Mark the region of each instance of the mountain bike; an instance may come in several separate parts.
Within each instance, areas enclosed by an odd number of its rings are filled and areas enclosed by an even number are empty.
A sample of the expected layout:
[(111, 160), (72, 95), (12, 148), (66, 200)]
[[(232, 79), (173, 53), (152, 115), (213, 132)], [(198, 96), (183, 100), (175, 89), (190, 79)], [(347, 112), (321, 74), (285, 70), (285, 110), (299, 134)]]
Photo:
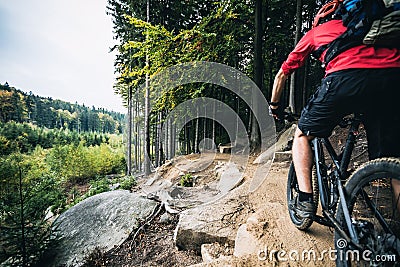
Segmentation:
[[(289, 170), (287, 188), (288, 209), (291, 220), (298, 229), (305, 230), (309, 228), (314, 221), (318, 223), (335, 229), (334, 237), (336, 254), (335, 258), (337, 266), (400, 266), (400, 194), (397, 190), (400, 186), (400, 158), (382, 158), (366, 162), (352, 174), (348, 169), (362, 119), (361, 115), (356, 115), (343, 119), (339, 125), (344, 128), (349, 127), (347, 138), (344, 148), (338, 154), (328, 138), (315, 138), (311, 143), (314, 156), (312, 181), (313, 193), (313, 200), (315, 205), (314, 216), (310, 218), (303, 218), (297, 215), (293, 208), (299, 191), (295, 170), (292, 162)], [(322, 215), (317, 214), (318, 201), (320, 202)]]

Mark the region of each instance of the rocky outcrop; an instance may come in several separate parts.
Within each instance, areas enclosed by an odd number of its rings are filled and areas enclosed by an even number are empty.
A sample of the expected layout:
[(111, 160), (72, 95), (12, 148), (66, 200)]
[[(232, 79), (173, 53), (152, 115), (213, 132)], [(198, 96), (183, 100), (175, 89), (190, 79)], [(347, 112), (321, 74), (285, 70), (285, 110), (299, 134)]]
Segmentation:
[(156, 207), (157, 203), (125, 190), (114, 191), (102, 193), (86, 199), (73, 207), (61, 215), (55, 222), (56, 230), (56, 234), (59, 240), (55, 249), (44, 258), (42, 266), (79, 266), (83, 264), (84, 257), (92, 252), (96, 249), (107, 251), (125, 241), (131, 232), (138, 228), (139, 222), (150, 216)]
[(217, 242), (221, 244), (227, 244), (230, 246), (234, 246), (237, 229), (241, 225), (252, 211), (243, 186), (234, 190), (228, 196), (211, 203), (186, 210), (181, 212), (179, 222), (176, 229), (174, 238), (176, 246), (181, 249), (188, 250), (193, 250), (200, 253), (202, 244), (212, 243)]
[[(277, 156), (281, 156), (283, 155), (275, 152), (278, 152), (285, 151), (293, 140), (293, 138), (297, 125), (293, 124), (281, 134), (278, 140), (275, 145), (272, 146), (264, 152), (257, 157), (253, 162), (253, 164), (263, 164)], [(275, 158), (275, 161), (283, 161), (288, 159), (288, 158), (285, 154), (284, 156), (283, 154), (284, 158)], [(290, 151), (289, 154), (290, 156)]]

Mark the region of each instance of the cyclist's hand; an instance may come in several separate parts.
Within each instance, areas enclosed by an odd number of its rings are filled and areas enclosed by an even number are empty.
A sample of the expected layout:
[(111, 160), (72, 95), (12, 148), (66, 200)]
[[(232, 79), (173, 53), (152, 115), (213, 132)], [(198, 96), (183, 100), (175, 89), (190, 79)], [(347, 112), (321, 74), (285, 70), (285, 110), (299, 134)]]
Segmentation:
[(270, 110), (271, 114), (274, 118), (276, 120), (282, 121), (284, 118), (284, 109), (280, 106), (270, 106)]

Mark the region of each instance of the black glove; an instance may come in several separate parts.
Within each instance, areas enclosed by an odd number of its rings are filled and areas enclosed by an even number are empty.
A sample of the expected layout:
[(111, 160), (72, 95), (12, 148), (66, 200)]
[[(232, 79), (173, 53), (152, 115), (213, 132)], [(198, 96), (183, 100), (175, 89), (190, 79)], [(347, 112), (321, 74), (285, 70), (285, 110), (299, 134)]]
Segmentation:
[(278, 120), (280, 120), (280, 121), (284, 119), (284, 109), (280, 106), (278, 106), (278, 107), (274, 109), (270, 108), (271, 114), (272, 115)]

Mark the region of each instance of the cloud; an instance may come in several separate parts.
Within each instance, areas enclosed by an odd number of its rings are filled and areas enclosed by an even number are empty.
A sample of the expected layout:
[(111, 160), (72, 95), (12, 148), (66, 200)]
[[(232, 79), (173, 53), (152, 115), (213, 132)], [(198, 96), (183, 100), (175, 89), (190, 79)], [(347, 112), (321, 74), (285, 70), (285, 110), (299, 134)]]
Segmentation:
[(31, 91), (39, 95), (47, 96), (72, 102), (84, 103), (89, 106), (102, 107), (118, 111), (124, 111), (120, 97), (113, 94), (114, 73), (113, 63), (114, 57), (108, 50), (114, 43), (112, 39), (112, 26), (111, 17), (106, 15), (106, 0), (73, 0), (65, 1), (43, 0), (12, 0), (14, 1), (0, 0), (0, 14), (1, 20), (0, 35), (1, 39), (0, 60), (0, 83), (8, 81), (10, 85), (17, 87), (25, 91)]

